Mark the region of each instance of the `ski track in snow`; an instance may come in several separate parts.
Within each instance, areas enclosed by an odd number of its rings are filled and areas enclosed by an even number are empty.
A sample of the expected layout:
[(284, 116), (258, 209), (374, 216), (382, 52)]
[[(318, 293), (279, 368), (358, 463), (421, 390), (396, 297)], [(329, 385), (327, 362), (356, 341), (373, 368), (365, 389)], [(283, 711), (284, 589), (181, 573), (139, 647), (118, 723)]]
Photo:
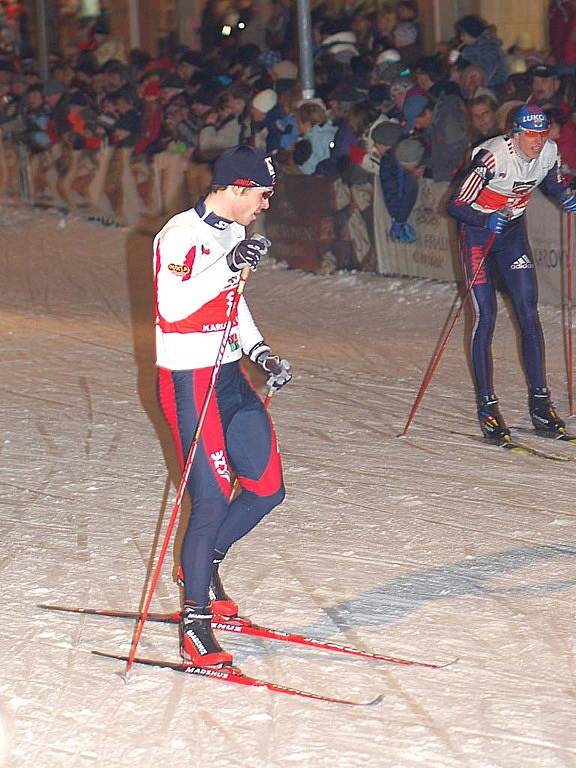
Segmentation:
[[(39, 611), (38, 602), (110, 608), (136, 608), (141, 602), (151, 551), (172, 508), (178, 476), (170, 442), (155, 402), (151, 286), (151, 239), (138, 231), (109, 229), (58, 214), (6, 207), (0, 215), (4, 230), (0, 256), (3, 290), (0, 306), (1, 352), (0, 529), (4, 546), (0, 559), (4, 615), (0, 635), (4, 663), (0, 689), (0, 765), (12, 768), (122, 768), (182, 765), (321, 768), (569, 768), (576, 766), (574, 605), (576, 590), (576, 516), (573, 503), (574, 465), (511, 455), (466, 437), (478, 433), (464, 350), (463, 319), (458, 325), (406, 439), (398, 439), (454, 301), (455, 285), (353, 274), (326, 277), (303, 274), (269, 262), (250, 278), (245, 294), (271, 346), (292, 362), (295, 378), (270, 404), (282, 446), (287, 496), (285, 503), (234, 549), (225, 565), (226, 584), (249, 616), (262, 623), (406, 658), (458, 662), (437, 671), (366, 662), (247, 637), (221, 636), (245, 672), (297, 687), (365, 700), (381, 692), (386, 696), (378, 708), (356, 709), (316, 703), (145, 668), (135, 668), (127, 685), (120, 680), (123, 665), (89, 655), (92, 648), (127, 653), (134, 626), (126, 621)], [(526, 397), (513, 327), (502, 305), (494, 346), (496, 387), (508, 422), (527, 428)], [(542, 306), (550, 382), (560, 412), (567, 411), (560, 310)], [(177, 658), (176, 627), (147, 624), (140, 645), (140, 655)], [(172, 545), (151, 608), (174, 611), (180, 598), (174, 580), (176, 544)], [(518, 432), (519, 441), (576, 459), (576, 449)], [(463, 435), (438, 433), (440, 426)]]

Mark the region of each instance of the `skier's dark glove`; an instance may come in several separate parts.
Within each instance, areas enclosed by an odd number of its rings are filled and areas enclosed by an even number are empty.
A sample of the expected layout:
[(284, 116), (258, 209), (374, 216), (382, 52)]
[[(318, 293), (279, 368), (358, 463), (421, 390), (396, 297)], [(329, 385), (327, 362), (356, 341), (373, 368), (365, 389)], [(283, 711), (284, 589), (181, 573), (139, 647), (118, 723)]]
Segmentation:
[(486, 227), (492, 232), (496, 234), (502, 233), (507, 224), (509, 219), (502, 211), (496, 211), (488, 215), (486, 222)]
[(292, 372), (290, 364), (287, 360), (281, 359), (276, 355), (272, 354), (270, 349), (263, 341), (252, 349), (249, 356), (251, 360), (261, 367), (269, 375), (266, 383), (267, 387), (277, 391), (292, 379)]
[(234, 272), (238, 272), (247, 266), (253, 271), (255, 271), (262, 257), (266, 254), (271, 243), (263, 235), (255, 235), (254, 237), (240, 241), (227, 255), (226, 259), (230, 270)]
[(276, 355), (265, 353), (258, 358), (257, 363), (269, 376), (266, 382), (267, 387), (277, 391), (292, 379), (292, 372), (290, 364), (287, 360), (281, 359)]

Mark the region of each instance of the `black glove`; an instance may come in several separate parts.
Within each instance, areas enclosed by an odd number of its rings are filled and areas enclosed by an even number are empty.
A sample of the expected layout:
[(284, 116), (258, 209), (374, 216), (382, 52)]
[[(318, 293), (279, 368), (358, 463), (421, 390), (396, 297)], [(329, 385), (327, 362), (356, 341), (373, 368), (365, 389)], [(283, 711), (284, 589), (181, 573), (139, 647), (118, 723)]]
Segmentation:
[(293, 151), (293, 160), (296, 165), (301, 165), (307, 161), (311, 157), (312, 153), (312, 146), (309, 140), (305, 139), (301, 139), (296, 142)]
[(246, 266), (255, 271), (262, 257), (266, 254), (271, 243), (263, 235), (255, 235), (251, 238), (242, 240), (228, 253), (226, 258), (229, 267), (231, 271), (236, 272), (240, 271)]
[(251, 360), (257, 364), (269, 375), (266, 384), (268, 387), (277, 391), (292, 379), (292, 372), (291, 367), (288, 361), (272, 354), (270, 348), (262, 342), (252, 349), (249, 356)]

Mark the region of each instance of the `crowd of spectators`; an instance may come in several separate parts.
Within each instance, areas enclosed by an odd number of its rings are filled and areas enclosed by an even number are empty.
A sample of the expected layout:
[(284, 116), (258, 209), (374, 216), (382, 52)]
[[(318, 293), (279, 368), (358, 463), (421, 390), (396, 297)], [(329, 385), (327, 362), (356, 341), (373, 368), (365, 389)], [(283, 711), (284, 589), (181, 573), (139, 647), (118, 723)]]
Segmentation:
[(209, 185), (212, 163), (224, 149), (242, 142), (265, 148), (284, 173), (342, 178), (349, 184), (361, 184), (378, 177), (391, 219), (390, 238), (404, 243), (414, 242), (416, 235), (409, 221), (421, 177), (448, 182), (463, 168), (472, 146), (509, 129), (513, 110), (523, 103), (533, 103), (547, 110), (563, 161), (563, 170), (570, 183), (576, 175), (576, 127), (574, 121), (574, 63), (568, 24), (553, 26), (556, 3), (550, 3), (551, 50), (537, 52), (523, 39), (505, 51), (494, 28), (476, 14), (458, 19), (453, 39), (438, 44), (434, 55), (424, 55), (416, 1), (372, 4), (372, 0), (347, 0), (337, 16), (320, 4), (312, 17), (315, 97), (304, 102), (299, 78), (295, 8), (289, 0), (273, 0), (267, 15), (258, 13), (253, 0), (238, 0), (233, 4), (207, 0), (202, 18), (202, 53), (182, 46), (170, 56), (154, 57), (140, 50), (125, 52), (119, 42), (111, 39), (101, 20), (82, 28), (75, 46), (62, 57), (51, 56), (49, 80), (42, 81), (35, 57), (0, 51), (0, 131), (25, 143), (31, 153), (43, 152), (55, 145), (92, 151), (106, 145), (129, 149), (145, 158), (161, 152), (182, 153), (189, 160), (187, 175), (189, 191), (194, 198)]

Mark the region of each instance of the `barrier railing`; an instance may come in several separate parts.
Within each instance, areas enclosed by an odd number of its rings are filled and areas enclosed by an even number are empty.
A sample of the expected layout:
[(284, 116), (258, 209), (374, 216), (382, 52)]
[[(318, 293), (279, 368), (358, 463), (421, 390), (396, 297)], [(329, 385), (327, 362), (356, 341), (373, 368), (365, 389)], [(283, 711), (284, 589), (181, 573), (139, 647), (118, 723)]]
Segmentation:
[[(273, 204), (266, 216), (266, 231), (273, 243), (272, 257), (293, 267), (315, 272), (332, 272), (338, 270), (358, 270), (450, 281), (460, 279), (454, 223), (443, 214), (443, 202), (448, 192), (448, 185), (422, 179), (416, 204), (410, 218), (418, 239), (411, 246), (393, 242), (388, 235), (390, 220), (382, 198), (378, 178), (368, 178), (365, 183), (348, 185), (341, 180), (333, 181), (321, 177), (281, 174)], [(0, 137), (0, 198), (5, 201), (26, 201), (30, 204), (64, 209), (86, 217), (97, 218), (124, 226), (133, 226), (147, 219), (165, 218), (186, 208), (209, 181), (208, 166), (195, 164), (182, 154), (165, 152), (149, 156), (133, 153), (132, 149), (107, 147), (97, 150), (73, 150), (59, 143), (45, 152), (31, 153), (22, 144)], [(562, 263), (565, 247), (559, 209), (536, 190), (527, 215), (528, 229), (538, 276), (541, 303), (557, 305), (561, 303)]]
[(74, 150), (62, 144), (56, 144), (46, 151), (32, 153), (23, 149), (23, 144), (3, 138), (0, 142), (0, 195), (3, 200), (24, 200), (33, 205), (61, 208), (86, 216), (104, 218), (123, 226), (133, 226), (144, 217), (167, 216), (187, 207), (186, 176), (188, 161), (182, 154), (165, 152), (151, 156), (133, 153), (132, 149), (107, 147), (96, 150)]

